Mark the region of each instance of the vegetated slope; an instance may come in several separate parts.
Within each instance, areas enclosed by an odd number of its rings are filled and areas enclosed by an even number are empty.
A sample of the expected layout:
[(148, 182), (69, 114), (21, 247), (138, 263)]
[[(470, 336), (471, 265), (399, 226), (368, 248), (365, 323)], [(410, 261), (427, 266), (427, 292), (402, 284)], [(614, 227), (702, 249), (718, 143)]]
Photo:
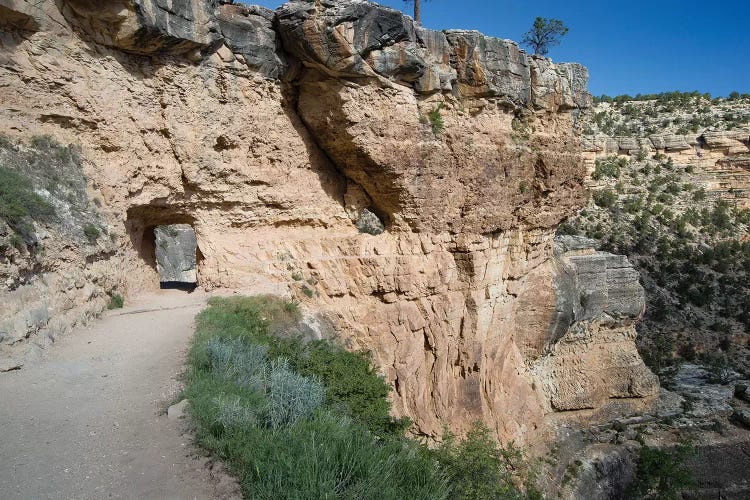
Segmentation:
[[(677, 163), (670, 156), (644, 148), (631, 156), (611, 156), (597, 159), (592, 178), (592, 200), (586, 208), (560, 228), (560, 232), (586, 235), (599, 240), (607, 251), (627, 254), (641, 274), (643, 284), (647, 291), (647, 309), (644, 321), (638, 326), (640, 351), (647, 362), (657, 373), (681, 360), (699, 360), (728, 377), (726, 366), (747, 374), (750, 369), (750, 350), (748, 343), (750, 328), (750, 211), (731, 201), (714, 196), (696, 183), (695, 167)], [(618, 98), (597, 107), (588, 128), (640, 135), (657, 132), (677, 132), (671, 129), (689, 127), (692, 132), (733, 129), (750, 120), (750, 99), (746, 96), (711, 101), (702, 95), (671, 93), (643, 101), (626, 102)], [(613, 121), (600, 124), (603, 112)], [(700, 125), (689, 116), (700, 117)]]
[(538, 498), (520, 450), (511, 445), (499, 448), (488, 428), (476, 422), (465, 440), (459, 442), (449, 436), (436, 451), (403, 436), (409, 420), (390, 417), (389, 386), (375, 372), (365, 354), (349, 352), (329, 341), (303, 342), (293, 336), (300, 315), (296, 304), (271, 296), (213, 298), (197, 319), (196, 339), (192, 350), (185, 394), (190, 400), (198, 443), (228, 463), (232, 472), (239, 477), (246, 498)]
[[(115, 286), (114, 272), (99, 265), (111, 256), (115, 249), (114, 239), (108, 234), (109, 228), (96, 205), (99, 200), (90, 200), (79, 149), (71, 145), (66, 146), (47, 136), (33, 136), (28, 142), (14, 141), (0, 135), (0, 282), (9, 293), (20, 290), (18, 300), (5, 299), (0, 310), (0, 372), (20, 368), (26, 356), (52, 342), (70, 326), (78, 324), (99, 313), (106, 305)], [(68, 272), (54, 274), (64, 266)], [(70, 314), (64, 319), (60, 318), (65, 313)]]
[(723, 131), (737, 130), (750, 123), (750, 94), (733, 93), (729, 98), (712, 98), (709, 94), (673, 92), (659, 94), (610, 97), (606, 95), (594, 98), (595, 105), (584, 129), (585, 136), (600, 133), (610, 136), (643, 137), (655, 134), (669, 134), (686, 135), (708, 129)]

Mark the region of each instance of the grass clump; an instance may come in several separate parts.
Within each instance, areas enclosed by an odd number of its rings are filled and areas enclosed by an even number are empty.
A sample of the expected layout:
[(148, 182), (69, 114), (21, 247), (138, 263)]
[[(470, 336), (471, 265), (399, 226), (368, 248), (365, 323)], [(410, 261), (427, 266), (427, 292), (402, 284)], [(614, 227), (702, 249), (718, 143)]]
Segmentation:
[(98, 227), (93, 224), (89, 224), (84, 226), (83, 230), (84, 234), (89, 241), (94, 242), (98, 239), (101, 233)]
[[(521, 490), (515, 487), (503, 455), (487, 429), (478, 425), (464, 442), (451, 437), (436, 451), (403, 436), (409, 421), (390, 416), (389, 386), (379, 377), (365, 354), (349, 352), (331, 342), (319, 341), (304, 343), (292, 334), (301, 316), (296, 303), (269, 296), (250, 297), (212, 298), (207, 309), (197, 316), (195, 340), (190, 355), (185, 395), (191, 402), (190, 408), (199, 444), (226, 462), (240, 480), (245, 498), (354, 498), (415, 499), (478, 498), (477, 494), (498, 493), (494, 498), (522, 498)], [(500, 487), (493, 483), (499, 479), (505, 482)]]
[(110, 310), (123, 308), (124, 304), (124, 299), (121, 294), (113, 293), (110, 297), (107, 307)]

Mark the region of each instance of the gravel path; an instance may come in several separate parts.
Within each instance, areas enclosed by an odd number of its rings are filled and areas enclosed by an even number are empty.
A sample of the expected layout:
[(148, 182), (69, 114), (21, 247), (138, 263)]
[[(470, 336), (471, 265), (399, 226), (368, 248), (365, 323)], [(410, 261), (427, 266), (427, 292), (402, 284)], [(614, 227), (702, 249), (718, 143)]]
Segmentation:
[(1, 499), (206, 499), (235, 497), (236, 485), (217, 468), (212, 471), (206, 459), (197, 457), (183, 420), (169, 420), (163, 412), (179, 390), (178, 378), (193, 331), (193, 319), (206, 302), (206, 294), (164, 290), (127, 308), (110, 314), (90, 328), (71, 333), (47, 351), (42, 361), (18, 371), (0, 374), (0, 495)]

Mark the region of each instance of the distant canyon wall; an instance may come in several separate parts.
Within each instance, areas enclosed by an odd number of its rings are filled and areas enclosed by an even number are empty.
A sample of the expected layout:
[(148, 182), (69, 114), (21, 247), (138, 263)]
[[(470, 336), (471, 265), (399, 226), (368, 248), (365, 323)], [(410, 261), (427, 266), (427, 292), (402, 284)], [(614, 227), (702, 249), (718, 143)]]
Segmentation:
[(715, 196), (737, 204), (744, 208), (750, 208), (750, 130), (744, 129), (735, 130), (709, 130), (699, 133), (685, 135), (671, 134), (658, 134), (647, 137), (608, 137), (604, 135), (584, 136), (582, 142), (583, 153), (591, 169), (596, 159), (614, 155), (630, 156), (635, 157), (640, 153), (647, 155), (662, 154), (673, 159), (677, 164), (692, 166), (696, 185), (704, 188)]

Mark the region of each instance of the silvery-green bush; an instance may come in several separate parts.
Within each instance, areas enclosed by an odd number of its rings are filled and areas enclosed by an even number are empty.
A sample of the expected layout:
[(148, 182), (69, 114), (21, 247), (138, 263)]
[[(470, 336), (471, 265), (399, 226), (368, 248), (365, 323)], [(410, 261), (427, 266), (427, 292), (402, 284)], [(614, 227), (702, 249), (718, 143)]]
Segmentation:
[(310, 415), (325, 402), (325, 392), (323, 384), (317, 379), (296, 374), (289, 367), (287, 361), (282, 359), (269, 361), (268, 346), (246, 343), (238, 339), (213, 338), (207, 344), (206, 349), (211, 365), (211, 370), (214, 374), (239, 386), (249, 388), (265, 397), (265, 403), (259, 407), (251, 408), (242, 407), (239, 397), (216, 398), (215, 403), (220, 411), (216, 421), (225, 428), (252, 425), (261, 425), (273, 428), (277, 428), (293, 424)]

